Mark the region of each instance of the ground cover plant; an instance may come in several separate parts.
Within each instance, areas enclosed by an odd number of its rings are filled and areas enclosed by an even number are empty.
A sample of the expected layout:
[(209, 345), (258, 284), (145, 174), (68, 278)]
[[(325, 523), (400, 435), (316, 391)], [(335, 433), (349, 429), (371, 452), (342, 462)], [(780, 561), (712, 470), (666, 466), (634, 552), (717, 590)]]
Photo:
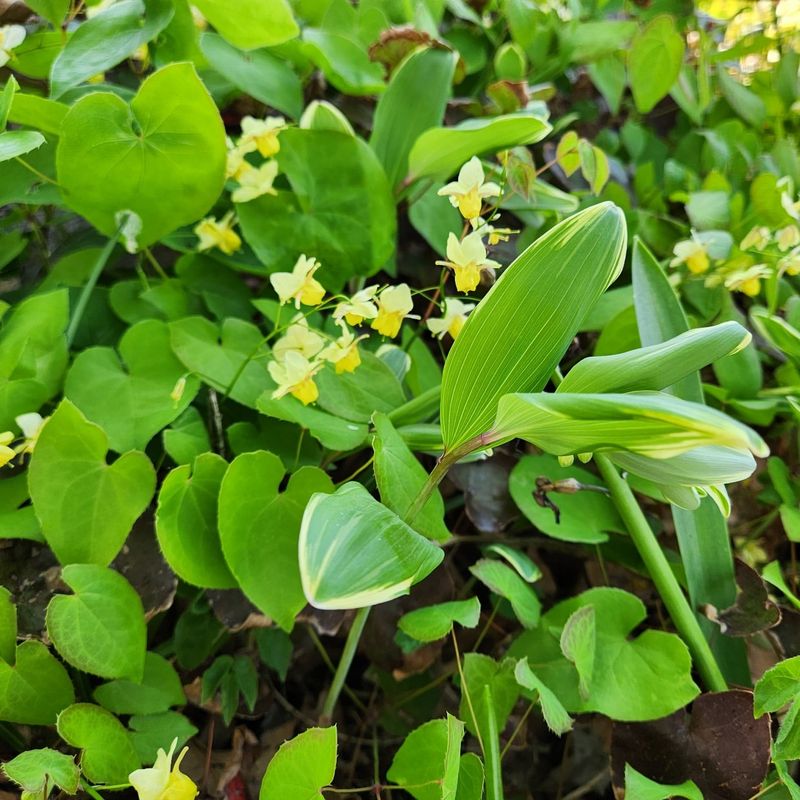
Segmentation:
[(3, 800), (85, 795), (92, 798), (313, 800), (338, 797), (431, 800), (627, 798), (800, 799), (800, 643), (798, 429), (800, 414), (800, 4), (794, 0), (108, 0), (0, 0), (0, 791)]

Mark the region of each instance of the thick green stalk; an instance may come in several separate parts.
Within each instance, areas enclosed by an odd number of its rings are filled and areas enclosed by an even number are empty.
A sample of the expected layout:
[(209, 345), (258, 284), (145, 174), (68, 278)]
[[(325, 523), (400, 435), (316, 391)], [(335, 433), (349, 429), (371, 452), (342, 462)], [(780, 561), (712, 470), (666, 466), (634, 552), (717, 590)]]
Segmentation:
[(610, 493), (612, 499), (641, 557), (678, 632), (690, 650), (697, 668), (708, 689), (712, 691), (726, 691), (727, 684), (696, 618), (670, 566), (631, 489), (612, 463), (605, 455), (596, 453), (594, 459)]
[(68, 346), (72, 344), (94, 288), (117, 242), (117, 233), (107, 243), (99, 255), (86, 283), (83, 288), (71, 317), (66, 333), (66, 337)]
[(368, 606), (357, 610), (347, 637), (344, 648), (331, 685), (324, 703), (321, 715), (321, 724), (326, 725), (330, 723), (339, 696), (344, 686), (346, 678), (353, 660), (371, 608)]
[(488, 684), (483, 687), (482, 705), (485, 712), (485, 719), (486, 727), (481, 736), (484, 746), (486, 781), (486, 792), (487, 800), (503, 800), (503, 788), (501, 762), (499, 746), (499, 736), (494, 704), (492, 696), (491, 688)]

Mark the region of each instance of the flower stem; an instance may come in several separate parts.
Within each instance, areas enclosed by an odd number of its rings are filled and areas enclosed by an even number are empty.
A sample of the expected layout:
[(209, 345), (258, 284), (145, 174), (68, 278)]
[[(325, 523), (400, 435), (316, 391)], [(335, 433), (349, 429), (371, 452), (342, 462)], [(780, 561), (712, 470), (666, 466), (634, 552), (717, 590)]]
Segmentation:
[(594, 460), (610, 492), (611, 497), (641, 557), (678, 632), (690, 650), (696, 666), (707, 688), (712, 691), (724, 691), (729, 688), (695, 616), (668, 562), (629, 485), (621, 476), (608, 457), (600, 453), (595, 453)]
[(109, 239), (99, 255), (90, 275), (80, 294), (66, 331), (66, 336), (68, 347), (72, 344), (94, 288), (117, 242), (119, 231)]

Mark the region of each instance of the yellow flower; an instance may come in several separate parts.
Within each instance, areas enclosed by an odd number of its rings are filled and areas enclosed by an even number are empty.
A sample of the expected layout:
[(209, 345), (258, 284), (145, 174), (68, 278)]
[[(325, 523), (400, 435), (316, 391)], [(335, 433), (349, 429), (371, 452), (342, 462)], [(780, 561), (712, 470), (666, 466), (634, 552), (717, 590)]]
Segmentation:
[(741, 250), (747, 250), (751, 249), (762, 250), (769, 245), (771, 234), (769, 228), (762, 226), (756, 226), (750, 230), (748, 234), (742, 240), (739, 245)]
[(288, 327), (285, 334), (273, 345), (273, 355), (277, 361), (283, 361), (287, 353), (291, 351), (300, 353), (304, 357), (310, 359), (317, 355), (326, 342), (321, 335), (310, 328), (306, 319), (302, 315), (298, 315)]
[(408, 285), (404, 283), (396, 286), (387, 286), (378, 297), (378, 312), (370, 327), (382, 335), (393, 338), (399, 333), (403, 320), (408, 317), (413, 309), (413, 302)]
[(20, 415), (15, 418), (15, 422), (22, 432), (24, 439), (22, 443), (15, 448), (15, 452), (19, 454), (24, 453), (28, 454), (32, 453), (38, 440), (39, 435), (46, 420), (39, 413), (33, 412)]
[(22, 44), (26, 37), (26, 29), (21, 25), (13, 24), (0, 27), (0, 67), (4, 66), (10, 59), (12, 50)]
[(4, 466), (10, 462), (16, 455), (16, 451), (8, 446), (14, 441), (15, 437), (14, 433), (10, 431), (7, 431), (0, 433), (0, 467)]
[(445, 301), (445, 313), (439, 318), (434, 318), (427, 320), (427, 325), (432, 334), (441, 340), (447, 333), (454, 339), (457, 337), (466, 321), (466, 317), (474, 307), (474, 304), (465, 303), (456, 298), (447, 298)]
[(778, 261), (779, 274), (785, 274), (792, 276), (800, 275), (800, 248), (796, 248)]
[(474, 156), (462, 166), (457, 181), (449, 183), (438, 191), (438, 195), (449, 197), (451, 204), (458, 208), (463, 217), (470, 220), (479, 217), (483, 203), (484, 197), (500, 196), (500, 187), (494, 182), (485, 182), (484, 170), (478, 156)]
[(180, 764), (188, 749), (184, 748), (178, 756), (174, 766), (170, 769), (172, 759), (177, 743), (177, 739), (173, 739), (168, 755), (163, 749), (159, 749), (155, 763), (151, 768), (139, 769), (129, 774), (129, 781), (138, 794), (139, 800), (192, 800), (198, 793), (197, 787), (189, 777), (180, 772)]
[(311, 362), (298, 352), (293, 350), (289, 350), (282, 361), (271, 361), (268, 366), (269, 374), (278, 385), (271, 396), (276, 399), (291, 394), (306, 405), (315, 401), (319, 395), (318, 388), (313, 379), (314, 375), (324, 366), (321, 362)]
[(325, 292), (324, 288), (313, 276), (321, 265), (313, 258), (301, 254), (291, 272), (283, 272), (275, 273), (270, 276), (270, 281), (279, 298), (282, 305), (293, 299), (295, 307), (299, 309), (301, 304), (315, 306), (322, 302)]
[(800, 230), (796, 225), (790, 224), (776, 232), (776, 241), (781, 252), (784, 252), (800, 244)]
[(333, 313), (334, 320), (345, 319), (348, 324), (354, 326), (359, 324), (365, 319), (374, 319), (379, 313), (374, 301), (378, 290), (378, 285), (372, 285), (357, 292), (348, 300), (338, 304)]
[(436, 261), (437, 265), (449, 267), (454, 270), (457, 289), (462, 292), (469, 292), (474, 290), (480, 282), (482, 270), (499, 269), (501, 265), (497, 262), (487, 258), (486, 250), (479, 234), (475, 231), (460, 241), (451, 231), (448, 238), (447, 247), (447, 261)]
[(193, 23), (196, 29), (200, 31), (206, 30), (208, 26), (208, 22), (203, 14), (195, 5), (191, 5), (190, 8)]
[(245, 116), (241, 122), (242, 135), (239, 140), (239, 147), (246, 152), (252, 152), (256, 150), (267, 159), (280, 151), (279, 133), (287, 127), (285, 119), (281, 117), (268, 117), (262, 121), (251, 116)]
[(213, 217), (208, 217), (204, 219), (195, 227), (194, 232), (200, 240), (197, 250), (204, 251), (216, 247), (226, 254), (231, 255), (241, 247), (241, 239), (232, 228), (236, 223), (233, 211), (225, 214), (220, 221)]
[(342, 330), (342, 334), (320, 353), (320, 358), (333, 364), (337, 374), (354, 371), (361, 364), (361, 360), (358, 348), (358, 342), (369, 337), (366, 334), (356, 338), (343, 322), (339, 321), (339, 325)]
[(233, 141), (228, 137), (226, 137), (227, 148), (226, 174), (226, 178), (233, 178), (239, 181), (239, 178), (248, 167), (253, 167), (245, 159), (245, 152), (240, 148), (234, 145)]
[(500, 242), (509, 240), (510, 235), (520, 232), (509, 228), (496, 228), (481, 217), (469, 221), (475, 233), (482, 237), (486, 237), (489, 246), (495, 246)]
[(278, 162), (270, 159), (257, 168), (244, 161), (248, 168), (240, 169), (236, 179), (240, 185), (232, 192), (232, 200), (236, 203), (245, 203), (265, 194), (278, 195), (272, 185), (278, 173)]
[(738, 291), (743, 293), (750, 297), (755, 297), (761, 292), (761, 280), (770, 274), (770, 269), (763, 264), (758, 264), (745, 269), (735, 271), (725, 277), (724, 284), (727, 289), (731, 291)]
[(670, 263), (670, 266), (675, 267), (685, 263), (689, 270), (695, 274), (700, 274), (708, 270), (710, 265), (710, 261), (706, 244), (694, 238), (676, 243), (673, 249), (674, 257)]

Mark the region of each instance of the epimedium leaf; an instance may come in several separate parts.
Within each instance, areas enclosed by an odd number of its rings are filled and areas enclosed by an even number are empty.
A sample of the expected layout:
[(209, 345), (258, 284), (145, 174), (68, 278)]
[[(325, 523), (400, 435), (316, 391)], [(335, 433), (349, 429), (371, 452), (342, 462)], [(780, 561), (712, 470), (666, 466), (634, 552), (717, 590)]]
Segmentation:
[(767, 670), (756, 683), (754, 693), (754, 715), (759, 717), (768, 712), (777, 712), (800, 695), (800, 655), (784, 660)]
[(132, 451), (122, 454), (111, 466), (106, 463), (107, 437), (103, 430), (87, 420), (71, 402), (65, 399), (61, 402), (40, 433), (28, 471), (30, 495), (46, 541), (62, 564), (78, 563), (109, 564), (121, 549), (130, 530), (151, 499), (155, 486), (155, 474), (152, 464), (142, 452)]
[(398, 627), (404, 633), (419, 642), (430, 642), (438, 640), (449, 634), (455, 623), (466, 628), (475, 628), (479, 622), (480, 614), (480, 602), (476, 596), (465, 600), (447, 602), (416, 609), (403, 615), (398, 621)]
[(142, 765), (128, 732), (114, 715), (99, 706), (87, 703), (78, 703), (68, 707), (58, 715), (57, 728), (60, 737), (68, 744), (81, 750), (80, 763), (81, 769), (86, 778), (94, 783), (114, 785), (128, 782), (128, 775)]
[(573, 721), (555, 694), (538, 678), (529, 665), (527, 657), (517, 661), (514, 672), (515, 678), (520, 685), (529, 691), (537, 693), (543, 716), (549, 729), (560, 736), (572, 729)]
[[(421, 133), (441, 123), (450, 93), (457, 57), (455, 53), (441, 48), (431, 47), (412, 52), (394, 71), (388, 86), (379, 100), (375, 110), (372, 133), (369, 142), (384, 167), (391, 186), (395, 188), (408, 172), (408, 157), (414, 142)], [(425, 103), (417, 102), (420, 96), (425, 96)]]
[(562, 481), (571, 485), (573, 481), (588, 487), (604, 488), (600, 479), (590, 471), (575, 465), (566, 467), (561, 465), (555, 457), (547, 454), (525, 455), (514, 467), (509, 477), (509, 492), (522, 513), (543, 533), (553, 538), (569, 541), (597, 544), (608, 540), (607, 532), (625, 533), (624, 524), (607, 494), (602, 491), (582, 491), (550, 493), (547, 498), (558, 507), (558, 516), (549, 508), (537, 502), (536, 495), (539, 489), (537, 481), (540, 477), (552, 485)]
[(219, 529), (222, 548), (227, 563), (243, 592), (259, 609), (272, 618), (285, 630), (292, 630), (296, 615), (306, 603), (298, 560), (298, 543), (302, 516), (309, 499), (315, 496), (323, 497), (335, 489), (329, 477), (317, 467), (302, 467), (290, 477), (284, 491), (279, 491), (286, 471), (279, 457), (263, 450), (237, 456), (229, 466), (222, 481), (219, 496)]
[[(510, 657), (499, 662), (484, 654), (471, 652), (464, 655), (462, 667), (464, 682), (461, 686), (461, 700), (459, 708), (459, 716), (465, 720), (466, 727), (474, 736), (477, 732), (476, 721), (479, 729), (483, 727), (482, 721), (487, 718), (487, 710), (484, 698), (484, 688), (490, 688), (492, 710), (499, 730), (503, 729), (519, 696), (520, 690), (514, 675), (515, 663)], [(471, 716), (474, 709), (475, 719)]]
[(584, 698), (589, 696), (593, 675), (597, 640), (596, 633), (596, 620), (594, 606), (588, 605), (577, 609), (567, 620), (561, 632), (560, 639), (560, 645), (562, 653), (575, 667), (578, 673), (579, 681), (579, 691)]
[(674, 17), (667, 15), (659, 15), (651, 20), (634, 37), (628, 53), (628, 74), (636, 108), (641, 113), (648, 113), (669, 92), (679, 75), (685, 49), (683, 38), (677, 30)]
[(493, 592), (509, 601), (516, 616), (525, 628), (533, 628), (538, 624), (541, 612), (541, 604), (535, 592), (516, 570), (501, 561), (493, 559), (482, 559), (470, 567), (470, 572)]
[(470, 752), (461, 755), (459, 768), (458, 783), (456, 791), (455, 800), (482, 800), (484, 785), (484, 770), (483, 763), (477, 754)]
[(691, 329), (661, 343), (614, 355), (589, 357), (581, 360), (569, 371), (556, 392), (589, 393), (622, 392), (665, 389), (720, 358), (737, 352), (748, 345), (752, 337), (738, 322), (728, 321), (711, 327)]
[(542, 577), (541, 570), (532, 559), (520, 550), (502, 542), (496, 542), (488, 545), (484, 548), (485, 552), (494, 554), (505, 560), (510, 566), (514, 568), (520, 577), (528, 583), (534, 583)]
[[(558, 224), (530, 246), (506, 269), (487, 295), (470, 315), (447, 357), (442, 380), (441, 418), (443, 437), (447, 449), (452, 450), (492, 427), (500, 397), (512, 391), (540, 391), (546, 384), (588, 310), (622, 269), (626, 239), (624, 219), (619, 209), (610, 203), (601, 203), (577, 214)], [(549, 321), (546, 327), (540, 323), (544, 318)]]
[(416, 532), (396, 514), (373, 498), (361, 484), (350, 482), (341, 486), (332, 494), (314, 494), (305, 509), (300, 532), (299, 563), (303, 589), (308, 602), (315, 607), (325, 609), (357, 608), (379, 604), (409, 593), (411, 586), (426, 577), (443, 560), (443, 551)]
[(387, 779), (402, 787), (416, 800), (454, 800), (458, 783), (461, 743), (464, 733), (464, 723), (448, 713), (446, 719), (435, 719), (425, 723), (409, 733), (405, 740), (395, 755), (387, 773)]
[(72, 595), (55, 594), (47, 607), (47, 631), (57, 650), (69, 663), (85, 672), (108, 678), (123, 678), (137, 682), (141, 681), (144, 672), (146, 649), (146, 630), (143, 607), (138, 594), (123, 576), (114, 570), (94, 564), (71, 564), (63, 568), (61, 576), (63, 582), (73, 591)]
[(335, 773), (337, 757), (337, 727), (333, 726), (328, 728), (310, 728), (292, 739), (283, 743), (268, 765), (261, 784), (259, 800), (324, 800), (321, 790), (332, 782)]
[[(379, 413), (372, 418), (375, 429), (373, 444), (375, 456), (374, 471), (382, 502), (399, 516), (404, 519), (427, 480), (427, 473), (400, 436), (387, 416)], [(451, 537), (444, 522), (444, 504), (439, 490), (435, 490), (415, 518), (409, 521), (410, 526), (428, 538), (438, 541), (445, 541)]]
[(299, 32), (290, 4), (285, 0), (238, 0), (236, 13), (232, 14), (227, 0), (198, 0), (195, 5), (220, 34), (224, 38), (234, 46), (247, 50), (278, 45), (296, 37)]
[(168, 0), (121, 0), (91, 19), (78, 26), (53, 62), (50, 74), (51, 92), (54, 99), (58, 99), (70, 89), (114, 66), (151, 40), (167, 26), (174, 13), (173, 4)]
[(49, 22), (55, 27), (60, 26), (70, 8), (70, 0), (31, 0), (31, 3), (26, 3), (31, 9)]
[(145, 764), (151, 764), (156, 760), (158, 750), (163, 748), (165, 742), (170, 742), (177, 738), (176, 750), (180, 750), (194, 736), (198, 733), (198, 729), (182, 714), (175, 711), (167, 711), (156, 714), (136, 714), (130, 717), (128, 724), (130, 731), (130, 737), (141, 762)]
[(485, 118), (467, 120), (455, 126), (430, 128), (419, 135), (411, 148), (408, 158), (408, 174), (404, 181), (409, 183), (423, 177), (443, 179), (454, 173), (473, 156), (539, 141), (550, 132), (551, 127), (545, 120), (530, 113), (517, 113)]
[(180, 678), (172, 665), (166, 659), (154, 652), (146, 652), (143, 675), (140, 683), (126, 679), (117, 679), (99, 686), (94, 691), (93, 696), (99, 705), (115, 714), (141, 715), (158, 714), (166, 711), (172, 707), (184, 705), (186, 701)]
[(65, 116), (69, 109), (69, 105), (32, 94), (18, 92), (14, 94), (12, 103), (8, 113), (8, 120), (27, 127), (34, 127), (46, 133), (58, 135)]
[(27, 153), (38, 148), (46, 142), (45, 138), (41, 133), (34, 131), (13, 130), (0, 133), (0, 162), (10, 160)]
[[(510, 647), (509, 656), (520, 659), (526, 657), (535, 667), (537, 676), (556, 694), (568, 712), (598, 712), (617, 720), (633, 721), (655, 719), (669, 714), (690, 702), (700, 691), (691, 678), (691, 658), (685, 644), (676, 635), (649, 629), (632, 639), (628, 638), (631, 631), (646, 618), (645, 605), (635, 596), (618, 589), (596, 588), (557, 604), (543, 616), (539, 628), (522, 633)], [(580, 694), (578, 670), (561, 652), (560, 637), (567, 622), (577, 609), (594, 606), (597, 639), (592, 680), (588, 697)]]
[(199, 412), (194, 406), (190, 406), (173, 422), (171, 426), (162, 432), (163, 445), (166, 452), (178, 465), (190, 465), (199, 456), (211, 450), (210, 438), (204, 421)]
[(65, 668), (50, 652), (44, 644), (35, 640), (28, 640), (17, 646), (13, 666), (0, 660), (0, 720), (21, 724), (38, 725), (53, 725), (60, 711), (75, 701), (74, 690)]
[(234, 318), (225, 319), (220, 325), (202, 317), (194, 316), (169, 323), (173, 350), (189, 371), (195, 374), (206, 384), (241, 404), (254, 408), (259, 397), (271, 384), (265, 365), (270, 350), (263, 344), (264, 336), (256, 326), (246, 321)]
[(376, 94), (384, 90), (383, 69), (380, 64), (373, 62), (363, 48), (347, 36), (328, 30), (308, 27), (303, 30), (302, 52), (312, 63), (320, 69), (331, 84), (340, 91), (350, 95)]
[(16, 607), (9, 590), (0, 585), (0, 659), (13, 667), (16, 653), (16, 641), (18, 632)]
[(630, 764), (625, 764), (625, 795), (636, 800), (668, 800), (679, 797), (689, 800), (703, 800), (703, 794), (692, 780), (688, 780), (680, 784), (668, 785), (659, 783), (648, 778), (635, 770)]
[[(200, 385), (194, 376), (186, 376), (186, 369), (170, 349), (170, 332), (166, 323), (152, 319), (142, 321), (128, 328), (120, 340), (117, 353), (113, 348), (93, 347), (79, 353), (67, 374), (65, 394), (89, 420), (101, 426), (108, 433), (110, 447), (118, 452), (145, 448), (154, 435), (180, 415), (192, 401)], [(180, 396), (176, 398), (172, 395), (182, 378)]]
[(164, 67), (146, 78), (130, 104), (110, 93), (98, 92), (84, 96), (74, 104), (64, 119), (57, 151), (57, 175), (64, 201), (105, 235), (112, 236), (119, 230), (121, 213), (134, 212), (142, 223), (136, 241), (139, 248), (149, 245), (181, 226), (197, 221), (215, 202), (224, 186), (226, 157), (225, 133), (219, 111), (191, 63), (176, 63)]
[(535, 394), (509, 394), (500, 399), (496, 423), (490, 435), (492, 442), (508, 441), (513, 438), (522, 438), (555, 455), (579, 454), (599, 450), (625, 450), (653, 458), (669, 458), (701, 446), (718, 445), (750, 451), (759, 456), (766, 456), (769, 452), (765, 443), (755, 432), (719, 411), (662, 393), (596, 394), (539, 393)]
[(80, 778), (80, 771), (73, 757), (49, 748), (26, 750), (2, 765), (5, 775), (23, 790), (23, 795), (32, 798), (37, 797), (46, 800), (53, 786), (57, 786), (69, 795), (77, 794)]
[(281, 147), (276, 157), (281, 171), (293, 191), (278, 190), (276, 195), (265, 195), (236, 206), (244, 237), (269, 271), (290, 270), (300, 254), (313, 254), (322, 265), (316, 277), (327, 289), (338, 290), (351, 277), (372, 275), (386, 264), (394, 253), (396, 229), (395, 203), (387, 177), (376, 155), (364, 141), (346, 133), (327, 130), (306, 130), (294, 128), (281, 132)]
[(228, 465), (222, 457), (206, 451), (197, 456), (192, 463), (177, 467), (169, 472), (160, 489), (155, 519), (158, 542), (165, 559), (180, 578), (188, 583), (205, 588), (218, 589), (236, 588), (238, 584), (228, 568), (223, 557), (218, 526), (218, 498), (221, 484)]

